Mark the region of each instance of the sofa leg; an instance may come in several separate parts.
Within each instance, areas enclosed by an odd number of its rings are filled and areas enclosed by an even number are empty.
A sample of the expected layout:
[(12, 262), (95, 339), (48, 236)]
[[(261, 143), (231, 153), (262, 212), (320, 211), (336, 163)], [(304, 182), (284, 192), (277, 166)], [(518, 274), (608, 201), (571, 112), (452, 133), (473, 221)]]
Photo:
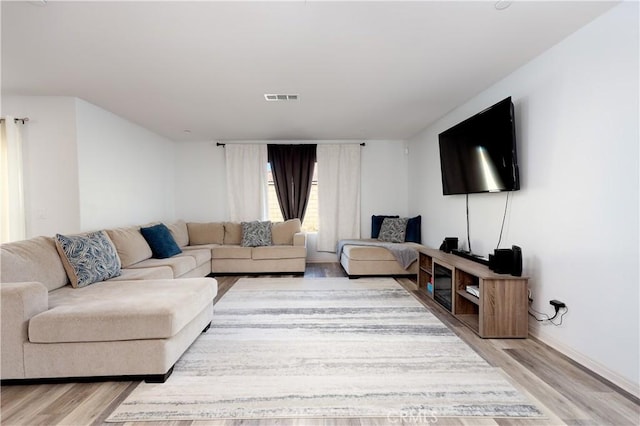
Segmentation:
[(204, 333), (208, 331), (211, 325), (211, 321), (210, 323), (208, 323), (206, 327), (203, 329), (202, 333)]
[(164, 383), (171, 375), (173, 371), (174, 366), (173, 366), (164, 374), (153, 375), (145, 376), (144, 381), (147, 383)]

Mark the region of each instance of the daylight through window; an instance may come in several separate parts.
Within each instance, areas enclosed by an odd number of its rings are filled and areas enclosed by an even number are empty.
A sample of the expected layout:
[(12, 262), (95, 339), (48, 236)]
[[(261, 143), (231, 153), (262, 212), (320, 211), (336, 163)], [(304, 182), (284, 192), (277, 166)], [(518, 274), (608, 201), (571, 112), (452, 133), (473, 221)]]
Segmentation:
[[(311, 189), (304, 220), (302, 224), (302, 230), (309, 232), (318, 232), (318, 197), (317, 162), (314, 167)], [(270, 164), (268, 164), (267, 178), (268, 190), (268, 209), (269, 219), (273, 222), (279, 222), (284, 220), (280, 209)]]

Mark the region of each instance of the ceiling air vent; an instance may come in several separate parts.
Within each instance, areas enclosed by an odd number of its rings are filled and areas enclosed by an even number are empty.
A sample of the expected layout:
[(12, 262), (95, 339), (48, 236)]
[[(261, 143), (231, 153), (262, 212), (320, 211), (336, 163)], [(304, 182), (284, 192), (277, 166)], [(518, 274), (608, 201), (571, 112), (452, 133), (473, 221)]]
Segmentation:
[(264, 97), (266, 101), (294, 101), (299, 99), (299, 95), (297, 94), (264, 94)]

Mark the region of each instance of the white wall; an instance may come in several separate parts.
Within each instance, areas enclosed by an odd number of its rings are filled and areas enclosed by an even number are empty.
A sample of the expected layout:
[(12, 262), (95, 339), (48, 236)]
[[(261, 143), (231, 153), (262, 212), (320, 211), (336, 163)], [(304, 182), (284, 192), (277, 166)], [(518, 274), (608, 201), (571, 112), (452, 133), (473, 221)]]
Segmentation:
[[(442, 196), (438, 146), (438, 133), (509, 95), (515, 102), (519, 158), (522, 190), (513, 194), (502, 246), (519, 245), (523, 248), (525, 274), (529, 276), (536, 310), (552, 313), (549, 299), (560, 299), (570, 308), (562, 326), (531, 324), (532, 333), (556, 348), (636, 394), (639, 381), (640, 296), (639, 291), (639, 134), (638, 3), (625, 3), (618, 6), (455, 110), (410, 140), (410, 210), (423, 213), (423, 234), (426, 244), (437, 247), (445, 236), (466, 237), (464, 196)], [(470, 196), (471, 233), (473, 251), (485, 255), (493, 250), (497, 242), (506, 194), (477, 194)]]
[(22, 128), (23, 132), (24, 182), (27, 238), (41, 235), (52, 236), (56, 233), (74, 233), (80, 231), (79, 196), (79, 186), (77, 166), (75, 113), (75, 98), (67, 97), (35, 96), (2, 96), (2, 116), (28, 117), (30, 120)]
[(199, 222), (218, 221), (228, 220), (225, 155), (224, 148), (216, 146), (215, 142), (200, 142), (177, 143), (175, 147), (176, 155), (176, 177), (175, 186), (176, 216), (187, 221)]
[(76, 99), (77, 128), (78, 169), (80, 188), (80, 213), (82, 230), (89, 230), (148, 223), (152, 221), (172, 221), (175, 217), (174, 211), (175, 175), (174, 142), (153, 133), (110, 112), (82, 100)]
[[(176, 216), (189, 221), (219, 221), (228, 219), (224, 148), (216, 146), (215, 142), (176, 143)], [(408, 163), (404, 141), (380, 140), (366, 141), (366, 146), (362, 148), (361, 161), (361, 230), (362, 236), (370, 237), (370, 217), (374, 214), (389, 214), (408, 215), (407, 205), (408, 199), (407, 169)], [(337, 260), (335, 254), (317, 252), (315, 235), (308, 235), (308, 260), (312, 262)], [(262, 141), (244, 141), (241, 143), (357, 143), (354, 141)]]
[(25, 175), (25, 204), (27, 215), (27, 237), (68, 233), (156, 221), (172, 221), (175, 217), (175, 174), (174, 143), (90, 103), (71, 97), (33, 96), (2, 96), (2, 115), (29, 117), (29, 121), (23, 128)]

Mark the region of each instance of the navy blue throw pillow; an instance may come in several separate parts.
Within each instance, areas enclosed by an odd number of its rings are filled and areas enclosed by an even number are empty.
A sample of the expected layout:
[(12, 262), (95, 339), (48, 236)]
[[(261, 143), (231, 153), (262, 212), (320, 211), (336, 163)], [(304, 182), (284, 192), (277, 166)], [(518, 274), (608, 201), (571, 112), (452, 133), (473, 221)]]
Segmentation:
[(149, 227), (140, 229), (141, 233), (151, 248), (153, 257), (159, 259), (168, 258), (181, 253), (182, 252), (169, 230), (163, 223)]
[(398, 214), (394, 216), (382, 215), (372, 215), (371, 232), (371, 238), (378, 238), (382, 224), (385, 218), (399, 218)]
[(405, 242), (413, 242), (421, 244), (421, 215), (417, 216), (409, 219), (407, 225), (405, 236)]

